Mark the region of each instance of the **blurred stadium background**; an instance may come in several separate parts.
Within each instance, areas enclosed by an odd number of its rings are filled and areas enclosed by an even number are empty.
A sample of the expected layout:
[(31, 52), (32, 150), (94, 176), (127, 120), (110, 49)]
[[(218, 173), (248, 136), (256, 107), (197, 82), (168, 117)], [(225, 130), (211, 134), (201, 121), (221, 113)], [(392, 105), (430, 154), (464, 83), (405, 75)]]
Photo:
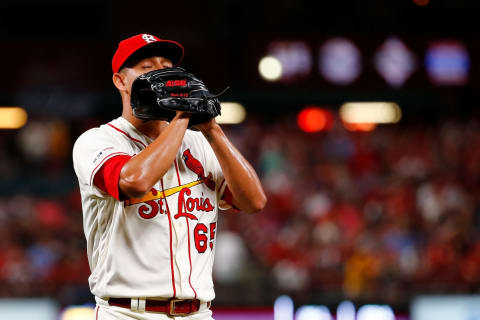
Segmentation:
[(241, 123), (223, 125), (233, 142), (256, 167), (270, 199), (264, 213), (221, 215), (214, 277), (217, 296), (213, 304), (215, 319), (305, 319), (370, 320), (480, 319), (480, 114), (478, 110), (480, 83), (480, 44), (476, 27), (480, 9), (474, 0), (389, 0), (315, 1), (299, 0), (163, 2), (156, 1), (32, 0), (3, 0), (0, 4), (1, 67), (0, 92), (0, 319), (86, 319), (94, 302), (87, 285), (88, 270), (79, 193), (71, 159), (72, 142), (84, 131), (121, 115), (120, 99), (111, 81), (111, 59), (119, 40), (143, 31), (181, 42), (187, 50), (182, 66), (200, 76), (214, 92), (232, 86), (221, 98), (241, 111), (239, 116), (225, 107), (224, 115)]

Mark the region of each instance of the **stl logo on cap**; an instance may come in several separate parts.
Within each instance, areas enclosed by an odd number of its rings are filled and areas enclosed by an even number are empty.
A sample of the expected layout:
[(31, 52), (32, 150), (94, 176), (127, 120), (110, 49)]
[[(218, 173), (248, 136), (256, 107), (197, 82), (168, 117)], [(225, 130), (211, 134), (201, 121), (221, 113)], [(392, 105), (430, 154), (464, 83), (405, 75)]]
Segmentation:
[(149, 34), (143, 34), (142, 37), (142, 39), (146, 41), (148, 43), (156, 42), (158, 40), (156, 39), (155, 38), (155, 37)]

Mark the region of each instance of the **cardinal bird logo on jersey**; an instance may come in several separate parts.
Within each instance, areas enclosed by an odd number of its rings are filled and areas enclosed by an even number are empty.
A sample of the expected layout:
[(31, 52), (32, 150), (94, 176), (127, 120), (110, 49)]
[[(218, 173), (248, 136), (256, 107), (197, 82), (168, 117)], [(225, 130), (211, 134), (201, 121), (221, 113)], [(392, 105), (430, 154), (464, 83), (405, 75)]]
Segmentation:
[(205, 176), (205, 172), (203, 167), (200, 161), (193, 157), (193, 156), (190, 151), (190, 149), (186, 149), (183, 153), (183, 157), (182, 157), (187, 167), (192, 171), (198, 175), (198, 180), (205, 180), (205, 184), (211, 191), (215, 190), (216, 183), (212, 180), (212, 173), (210, 172), (206, 178)]

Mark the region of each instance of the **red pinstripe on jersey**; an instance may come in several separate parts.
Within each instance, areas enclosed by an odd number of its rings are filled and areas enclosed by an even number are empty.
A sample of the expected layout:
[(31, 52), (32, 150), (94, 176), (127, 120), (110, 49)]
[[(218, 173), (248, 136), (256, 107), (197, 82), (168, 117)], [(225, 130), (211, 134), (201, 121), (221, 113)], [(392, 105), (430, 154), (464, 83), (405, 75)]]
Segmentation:
[(120, 129), (109, 123), (107, 125), (120, 132), (126, 136), (133, 141), (134, 141), (141, 144), (145, 149), (146, 147), (146, 145), (141, 141), (132, 137), (127, 133)]
[(227, 180), (223, 179), (220, 185), (218, 191), (219, 189), (219, 193), (221, 189), (222, 188), (224, 183), (225, 183), (225, 181)]
[[(169, 208), (167, 199), (165, 197), (165, 203), (167, 208), (167, 212), (169, 223), (170, 246), (170, 252), (171, 272), (172, 280), (173, 294), (173, 298), (177, 297), (176, 296), (175, 278), (173, 262), (173, 258), (172, 239), (172, 227), (171, 216)], [(163, 194), (165, 194), (163, 181), (163, 177), (162, 176), (161, 182), (162, 190)]]
[[(191, 277), (193, 269), (191, 258), (190, 239), (189, 223), (189, 219), (186, 217), (185, 217), (187, 225), (188, 243), (188, 250), (190, 267), (189, 282), (189, 284), (193, 291), (195, 296), (194, 298), (196, 299), (197, 298), (197, 294), (195, 289), (193, 287), (191, 281)], [(181, 184), (181, 183), (178, 166), (176, 159), (174, 160), (177, 176), (179, 187)], [(179, 208), (179, 213), (181, 210), (181, 208)], [(185, 206), (185, 203), (182, 204)]]

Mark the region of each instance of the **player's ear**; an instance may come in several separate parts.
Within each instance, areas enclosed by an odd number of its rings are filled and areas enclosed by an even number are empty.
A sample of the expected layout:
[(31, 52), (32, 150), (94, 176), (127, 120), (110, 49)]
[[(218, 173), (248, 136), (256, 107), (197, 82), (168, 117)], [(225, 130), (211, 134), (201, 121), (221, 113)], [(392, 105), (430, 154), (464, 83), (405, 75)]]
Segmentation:
[(118, 73), (114, 73), (112, 77), (113, 82), (116, 87), (119, 91), (126, 91), (127, 89), (126, 76), (124, 73), (120, 72)]

